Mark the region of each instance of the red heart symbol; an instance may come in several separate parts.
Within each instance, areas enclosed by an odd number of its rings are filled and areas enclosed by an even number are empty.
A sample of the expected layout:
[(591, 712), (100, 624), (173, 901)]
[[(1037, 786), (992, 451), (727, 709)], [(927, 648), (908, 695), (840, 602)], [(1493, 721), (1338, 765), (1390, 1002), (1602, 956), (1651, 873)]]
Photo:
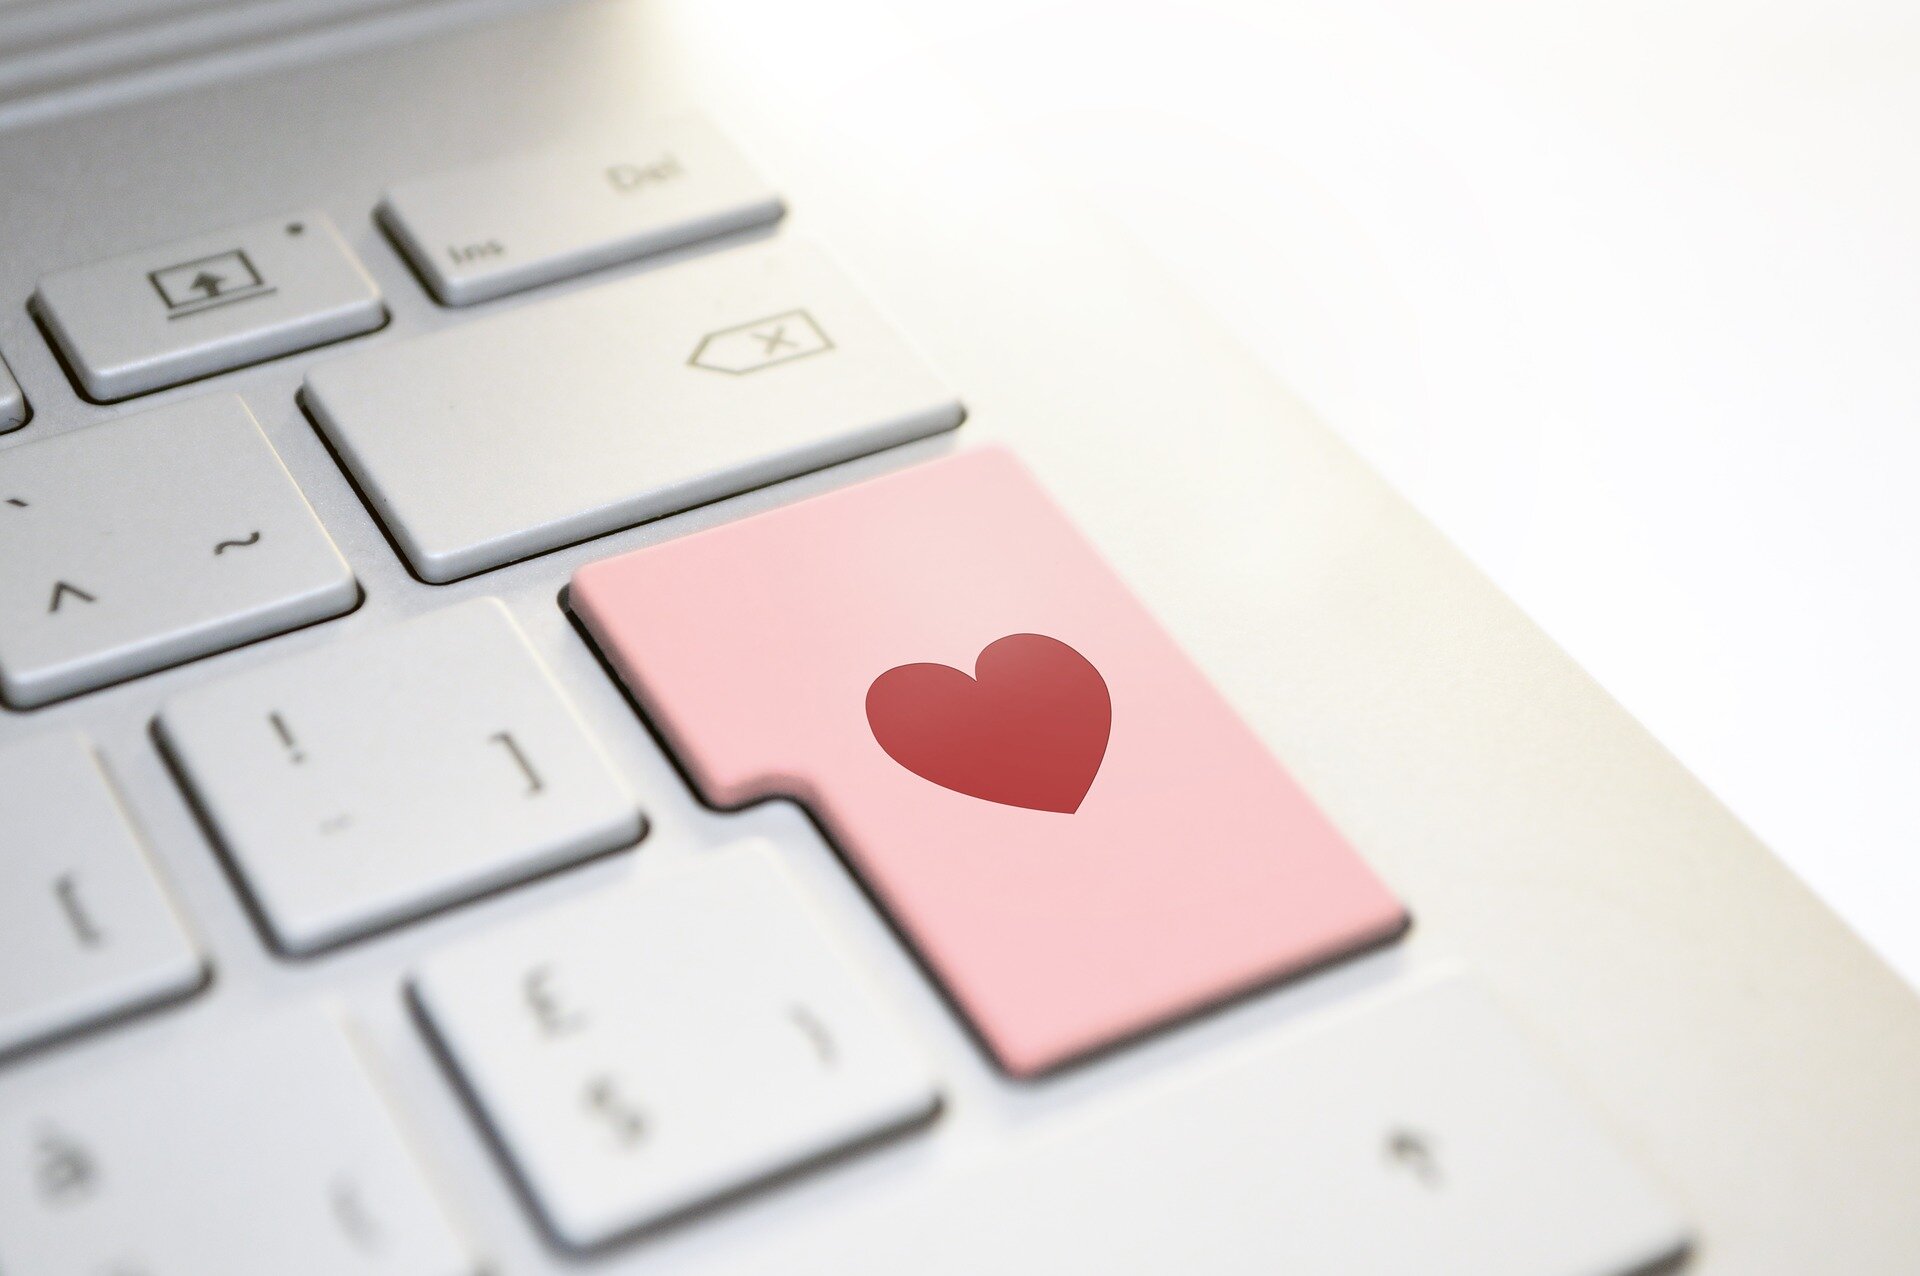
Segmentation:
[(1024, 632), (996, 640), (979, 653), (974, 677), (945, 664), (919, 663), (892, 667), (873, 681), (865, 698), (869, 726), (882, 749), (904, 768), (942, 787), (995, 803), (1068, 814), (1077, 810), (1102, 765), (1111, 728), (1111, 701), (1104, 678), (1086, 658), (1061, 640)]

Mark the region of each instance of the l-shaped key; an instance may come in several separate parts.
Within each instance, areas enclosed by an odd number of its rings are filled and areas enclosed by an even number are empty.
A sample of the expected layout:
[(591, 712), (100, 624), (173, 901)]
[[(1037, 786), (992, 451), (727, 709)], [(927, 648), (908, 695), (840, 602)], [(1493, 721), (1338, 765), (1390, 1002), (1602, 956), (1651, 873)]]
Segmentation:
[(713, 804), (731, 807), (777, 794), (807, 802), (938, 976), (1004, 1068), (1031, 1076), (1260, 985), (1394, 938), (1408, 921), (1400, 904), (1026, 472), (1003, 450), (961, 454), (582, 568), (574, 577), (570, 603)]

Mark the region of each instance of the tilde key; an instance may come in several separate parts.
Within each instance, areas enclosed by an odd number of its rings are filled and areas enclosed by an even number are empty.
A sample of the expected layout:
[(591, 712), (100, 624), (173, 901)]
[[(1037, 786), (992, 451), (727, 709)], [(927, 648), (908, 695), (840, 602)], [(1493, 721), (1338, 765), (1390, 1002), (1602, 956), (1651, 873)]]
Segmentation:
[(1001, 1066), (1030, 1077), (1241, 992), (1394, 938), (1408, 923), (1404, 909), (1019, 464), (999, 450), (963, 454), (583, 568), (574, 576), (569, 602), (711, 803), (725, 808), (785, 795), (808, 805), (937, 975)]

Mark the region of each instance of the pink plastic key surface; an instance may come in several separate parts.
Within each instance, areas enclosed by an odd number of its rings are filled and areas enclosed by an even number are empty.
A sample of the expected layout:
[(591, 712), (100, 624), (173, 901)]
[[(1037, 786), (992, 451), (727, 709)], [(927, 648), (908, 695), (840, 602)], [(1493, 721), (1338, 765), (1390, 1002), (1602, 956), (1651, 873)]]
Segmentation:
[(1029, 1077), (1239, 992), (1390, 939), (1406, 927), (1407, 913), (1011, 455), (992, 449), (968, 452), (580, 569), (569, 602), (712, 804), (726, 808), (783, 795), (807, 804), (923, 957), (1004, 1069)]

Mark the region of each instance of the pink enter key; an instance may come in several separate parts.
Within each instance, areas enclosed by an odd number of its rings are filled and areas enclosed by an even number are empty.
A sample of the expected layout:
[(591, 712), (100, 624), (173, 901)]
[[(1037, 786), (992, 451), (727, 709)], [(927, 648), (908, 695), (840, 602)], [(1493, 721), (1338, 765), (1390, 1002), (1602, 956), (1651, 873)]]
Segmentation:
[(1403, 908), (1026, 472), (1006, 451), (972, 451), (580, 569), (569, 602), (711, 803), (725, 808), (785, 795), (808, 805), (1009, 1073), (1028, 1077), (1251, 988), (1395, 937), (1408, 922)]

